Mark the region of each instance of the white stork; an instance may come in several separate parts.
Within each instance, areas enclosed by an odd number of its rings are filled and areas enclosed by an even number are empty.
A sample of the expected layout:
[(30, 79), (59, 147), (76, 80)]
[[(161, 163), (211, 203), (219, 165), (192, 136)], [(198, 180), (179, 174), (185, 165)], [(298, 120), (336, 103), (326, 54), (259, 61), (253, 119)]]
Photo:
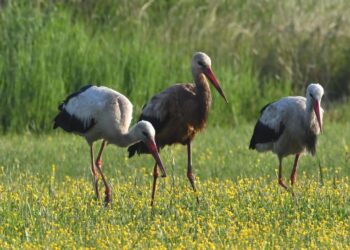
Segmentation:
[[(187, 164), (187, 176), (194, 191), (196, 191), (192, 170), (191, 149), (191, 142), (199, 131), (203, 130), (207, 121), (209, 110), (211, 106), (211, 93), (207, 78), (225, 100), (227, 102), (225, 95), (216, 79), (214, 74), (211, 69), (211, 60), (209, 56), (202, 52), (198, 52), (193, 55), (191, 65), (192, 73), (195, 84), (188, 83), (186, 84), (177, 84), (173, 85), (152, 97), (150, 101), (145, 105), (139, 119), (150, 121), (156, 130), (156, 141), (159, 148), (163, 148), (164, 146), (179, 143), (187, 146), (188, 163)], [(136, 153), (150, 153), (146, 146), (141, 142), (128, 147), (129, 157), (131, 157)], [(154, 178), (152, 194), (152, 201), (151, 205), (153, 205), (156, 183), (158, 175), (157, 170), (157, 161), (154, 167)], [(197, 203), (199, 201), (197, 196)]]
[[(130, 145), (141, 141), (145, 143), (155, 159), (162, 172), (162, 177), (166, 177), (166, 173), (159, 155), (155, 141), (155, 131), (151, 123), (147, 121), (140, 121), (129, 129), (132, 117), (132, 104), (125, 96), (109, 88), (103, 86), (99, 87), (91, 85), (87, 85), (79, 90), (79, 91), (68, 96), (63, 103), (58, 106), (60, 111), (54, 120), (54, 129), (60, 127), (66, 131), (74, 133), (84, 137), (90, 146), (91, 168), (94, 180), (94, 187), (97, 198), (99, 198), (98, 183), (98, 173), (99, 173), (105, 186), (105, 203), (108, 204), (111, 200), (111, 192), (105, 177), (102, 171), (102, 163), (101, 156), (106, 143), (113, 144), (120, 147), (126, 147)], [(103, 140), (95, 163), (93, 151), (93, 143), (99, 139)]]
[(307, 87), (306, 93), (306, 97), (296, 96), (291, 96), (283, 98), (275, 102), (266, 105), (260, 112), (261, 114), (255, 126), (253, 135), (250, 142), (249, 149), (255, 149), (260, 152), (267, 151), (271, 151), (277, 155), (279, 160), (279, 164), (278, 181), (281, 186), (288, 190), (282, 179), (282, 158), (294, 153), (295, 159), (290, 179), (293, 186), (296, 181), (296, 174), (299, 156), (304, 152), (308, 150), (313, 156), (316, 152), (317, 135), (322, 131), (323, 109), (320, 106), (322, 97), (324, 93), (323, 87), (319, 84), (313, 83)]

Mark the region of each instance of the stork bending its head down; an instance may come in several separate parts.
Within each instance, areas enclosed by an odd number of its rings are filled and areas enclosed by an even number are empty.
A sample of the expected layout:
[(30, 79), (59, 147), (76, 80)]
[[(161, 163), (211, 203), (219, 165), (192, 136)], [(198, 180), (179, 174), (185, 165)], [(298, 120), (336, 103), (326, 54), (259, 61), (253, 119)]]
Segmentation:
[[(162, 177), (166, 177), (166, 173), (159, 155), (155, 141), (155, 130), (150, 122), (141, 120), (129, 129), (132, 117), (132, 104), (125, 96), (109, 88), (101, 86), (101, 87), (87, 85), (79, 90), (79, 91), (68, 96), (64, 102), (59, 107), (59, 112), (54, 121), (54, 128), (60, 127), (66, 131), (74, 133), (84, 137), (90, 146), (91, 168), (94, 180), (94, 187), (97, 198), (99, 198), (98, 181), (99, 173), (105, 186), (105, 203), (108, 204), (111, 200), (111, 192), (105, 177), (102, 171), (102, 152), (107, 142), (121, 147), (126, 147), (132, 144), (142, 141), (154, 157), (162, 172)], [(103, 139), (96, 161), (94, 161), (93, 147), (93, 143), (99, 139)]]
[(288, 189), (284, 183), (282, 177), (282, 158), (294, 153), (295, 159), (290, 179), (293, 186), (296, 181), (296, 174), (299, 156), (304, 152), (308, 150), (313, 156), (316, 152), (317, 135), (322, 131), (323, 110), (321, 107), (321, 102), (324, 92), (323, 88), (320, 84), (312, 83), (307, 88), (306, 93), (306, 97), (296, 96), (289, 96), (267, 105), (261, 110), (261, 114), (255, 126), (253, 135), (250, 142), (249, 149), (255, 149), (260, 152), (267, 151), (271, 151), (277, 155), (279, 160), (279, 164), (278, 181), (281, 186)]

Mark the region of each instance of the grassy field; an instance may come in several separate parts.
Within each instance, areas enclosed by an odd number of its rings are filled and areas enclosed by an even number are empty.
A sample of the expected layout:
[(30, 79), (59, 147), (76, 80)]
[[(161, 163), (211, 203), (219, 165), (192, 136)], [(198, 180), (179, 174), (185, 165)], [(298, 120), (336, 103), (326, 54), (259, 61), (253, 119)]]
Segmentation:
[[(325, 131), (319, 138), (317, 157), (306, 155), (301, 158), (297, 185), (294, 189), (295, 197), (278, 187), (276, 178), (277, 160), (273, 154), (259, 154), (247, 149), (253, 125), (245, 125), (235, 129), (211, 126), (194, 141), (193, 165), (197, 178), (200, 202), (198, 206), (186, 177), (186, 149), (181, 146), (166, 148), (161, 155), (168, 173), (168, 178), (160, 180), (154, 209), (149, 206), (153, 163), (150, 155), (128, 159), (126, 150), (111, 146), (107, 147), (104, 158), (104, 170), (111, 184), (113, 193), (113, 206), (105, 208), (95, 201), (91, 181), (87, 144), (81, 138), (61, 133), (46, 135), (0, 136), (0, 202), (0, 245), (1, 249), (20, 248), (106, 248), (197, 248), (201, 249), (228, 248), (323, 248), (342, 249), (350, 247), (350, 219), (349, 152), (350, 124), (325, 123)], [(291, 156), (284, 161), (284, 177), (289, 177), (293, 160)]]

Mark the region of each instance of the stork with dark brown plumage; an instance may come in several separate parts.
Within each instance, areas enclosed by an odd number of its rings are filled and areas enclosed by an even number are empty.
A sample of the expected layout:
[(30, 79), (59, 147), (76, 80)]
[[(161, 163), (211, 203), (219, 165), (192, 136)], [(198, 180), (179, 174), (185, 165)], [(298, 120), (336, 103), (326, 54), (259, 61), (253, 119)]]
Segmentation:
[[(211, 69), (211, 59), (204, 52), (198, 52), (193, 55), (191, 67), (195, 84), (176, 84), (166, 89), (152, 97), (148, 103), (144, 106), (139, 120), (145, 120), (151, 122), (156, 131), (156, 143), (160, 149), (167, 145), (179, 143), (187, 146), (188, 161), (187, 168), (187, 176), (194, 191), (196, 191), (192, 169), (191, 148), (191, 142), (194, 138), (197, 132), (203, 130), (207, 121), (208, 115), (212, 100), (210, 88), (207, 79), (207, 77), (216, 89), (225, 100), (227, 102), (225, 95), (220, 86), (214, 74)], [(130, 158), (136, 153), (150, 153), (144, 142), (140, 142), (133, 145), (128, 148), (129, 154)], [(155, 163), (153, 175), (154, 177), (152, 193), (152, 200), (151, 205), (153, 205), (156, 186), (156, 182), (158, 175), (158, 170), (157, 163)], [(197, 203), (199, 201), (197, 196)]]

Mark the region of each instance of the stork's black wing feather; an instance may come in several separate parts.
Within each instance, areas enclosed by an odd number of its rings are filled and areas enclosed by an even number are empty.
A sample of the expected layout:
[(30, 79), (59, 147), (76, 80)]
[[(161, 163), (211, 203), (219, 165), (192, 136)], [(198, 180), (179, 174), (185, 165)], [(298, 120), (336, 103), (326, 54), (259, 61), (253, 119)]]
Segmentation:
[(281, 121), (279, 131), (276, 131), (273, 129), (264, 124), (259, 120), (258, 121), (255, 126), (254, 130), (253, 135), (250, 141), (249, 149), (254, 149), (256, 148), (256, 144), (261, 143), (275, 142), (282, 134), (285, 128), (285, 126)]
[(53, 128), (56, 129), (57, 127), (61, 127), (63, 129), (68, 132), (83, 133), (85, 133), (90, 129), (96, 124), (95, 120), (93, 118), (88, 121), (83, 122), (73, 115), (70, 114), (63, 108), (59, 113), (54, 119), (54, 124)]
[[(264, 115), (264, 111), (267, 110), (268, 107), (274, 103), (275, 102), (271, 102), (264, 106), (260, 111), (260, 117), (257, 122), (255, 126), (253, 134), (251, 140), (250, 139), (249, 149), (254, 149), (256, 148), (256, 144), (261, 143), (275, 142), (282, 134), (285, 128), (285, 125), (281, 121), (278, 126), (280, 127), (271, 128), (266, 124), (261, 121), (261, 117)], [(271, 112), (271, 109), (268, 111)]]

